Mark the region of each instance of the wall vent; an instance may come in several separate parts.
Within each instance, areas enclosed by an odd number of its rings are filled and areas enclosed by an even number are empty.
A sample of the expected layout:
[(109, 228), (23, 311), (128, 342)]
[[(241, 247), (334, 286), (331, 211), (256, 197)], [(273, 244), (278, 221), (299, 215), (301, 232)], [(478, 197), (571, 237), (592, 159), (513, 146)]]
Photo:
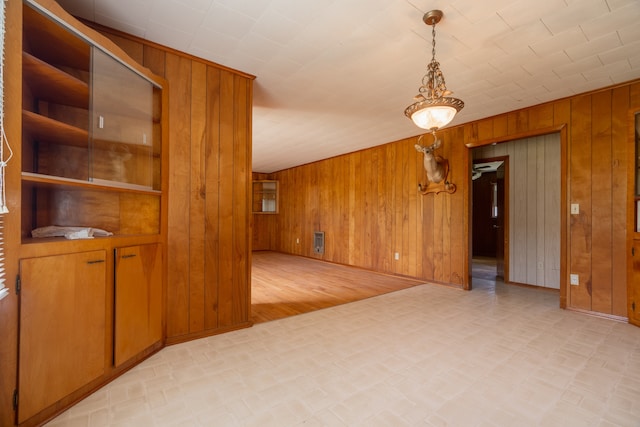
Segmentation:
[(325, 234), (324, 232), (314, 232), (314, 253), (319, 254), (324, 254)]

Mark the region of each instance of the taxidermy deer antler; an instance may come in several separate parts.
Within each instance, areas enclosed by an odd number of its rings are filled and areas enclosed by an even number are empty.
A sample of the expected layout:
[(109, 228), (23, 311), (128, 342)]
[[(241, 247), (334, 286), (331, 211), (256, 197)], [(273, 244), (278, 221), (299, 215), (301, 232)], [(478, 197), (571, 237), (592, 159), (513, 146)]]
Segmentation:
[[(433, 145), (426, 147), (419, 144), (415, 144), (416, 151), (424, 153), (424, 167), (427, 173), (427, 176), (430, 182), (435, 183), (439, 183), (444, 180), (446, 176), (445, 169), (442, 163), (437, 161), (437, 160), (433, 153), (435, 150), (441, 146), (441, 140), (438, 139), (433, 131), (434, 141)], [(419, 136), (418, 142), (420, 142), (423, 136)]]
[(423, 134), (419, 137), (418, 142), (415, 146), (416, 150), (424, 154), (424, 165), (429, 183), (425, 185), (418, 183), (418, 189), (423, 194), (445, 192), (452, 194), (456, 191), (456, 186), (448, 181), (447, 178), (449, 171), (449, 164), (447, 160), (439, 156), (434, 155), (434, 151), (441, 146), (441, 141), (435, 136), (435, 129), (432, 133), (434, 138), (434, 143), (427, 147), (420, 144)]

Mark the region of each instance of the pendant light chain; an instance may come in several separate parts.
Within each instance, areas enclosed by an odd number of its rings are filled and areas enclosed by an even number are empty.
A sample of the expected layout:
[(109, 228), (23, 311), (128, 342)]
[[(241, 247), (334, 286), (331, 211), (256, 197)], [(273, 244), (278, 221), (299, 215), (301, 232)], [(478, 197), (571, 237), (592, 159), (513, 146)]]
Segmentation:
[(435, 21), (432, 25), (432, 61), (435, 61), (436, 45), (436, 32), (435, 27), (436, 29), (436, 24)]

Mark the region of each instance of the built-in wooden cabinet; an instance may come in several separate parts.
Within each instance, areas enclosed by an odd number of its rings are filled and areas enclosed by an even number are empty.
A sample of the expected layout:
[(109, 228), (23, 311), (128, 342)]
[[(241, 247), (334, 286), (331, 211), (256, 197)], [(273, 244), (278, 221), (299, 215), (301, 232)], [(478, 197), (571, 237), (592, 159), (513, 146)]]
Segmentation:
[(628, 301), (629, 299), (628, 315), (629, 323), (640, 326), (640, 240), (634, 239), (632, 243), (632, 250), (630, 266), (630, 276), (628, 282)]
[(141, 74), (111, 53), (93, 44), (74, 28), (61, 25), (36, 3), (26, 2), (23, 9), (23, 58), (22, 231), (23, 243), (31, 242), (31, 230), (49, 225), (91, 227), (102, 229), (117, 235), (138, 234), (158, 234), (160, 230), (161, 170), (161, 88), (159, 84)]
[(104, 374), (106, 365), (105, 339), (107, 316), (107, 256), (104, 250), (22, 259), (20, 263), (20, 313), (18, 399), (18, 422), (21, 423)]
[(162, 256), (160, 244), (149, 244), (120, 248), (116, 248), (114, 253), (115, 263), (114, 364), (119, 366), (144, 350), (156, 343), (160, 342), (163, 336), (162, 327)]
[[(20, 153), (20, 213), (19, 332), (16, 401), (18, 424), (39, 425), (162, 347), (165, 335), (165, 283), (167, 156), (165, 151), (167, 101), (166, 82), (138, 64), (108, 39), (83, 25), (65, 12), (53, 0), (23, 0), (22, 84), (22, 139), (18, 149)], [(64, 235), (71, 226), (89, 234)]]
[(272, 180), (255, 180), (252, 184), (252, 213), (269, 214), (274, 214), (278, 212), (278, 181)]

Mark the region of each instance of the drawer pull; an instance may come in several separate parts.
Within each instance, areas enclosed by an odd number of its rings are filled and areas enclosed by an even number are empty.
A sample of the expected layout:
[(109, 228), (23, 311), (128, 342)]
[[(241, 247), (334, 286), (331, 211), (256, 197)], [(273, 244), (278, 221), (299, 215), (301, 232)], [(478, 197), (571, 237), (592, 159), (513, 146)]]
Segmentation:
[(101, 259), (99, 260), (93, 260), (87, 261), (87, 264), (94, 264), (103, 263), (106, 261)]
[(124, 259), (127, 258), (132, 258), (136, 256), (135, 254), (129, 254), (125, 255), (123, 255), (120, 257)]

